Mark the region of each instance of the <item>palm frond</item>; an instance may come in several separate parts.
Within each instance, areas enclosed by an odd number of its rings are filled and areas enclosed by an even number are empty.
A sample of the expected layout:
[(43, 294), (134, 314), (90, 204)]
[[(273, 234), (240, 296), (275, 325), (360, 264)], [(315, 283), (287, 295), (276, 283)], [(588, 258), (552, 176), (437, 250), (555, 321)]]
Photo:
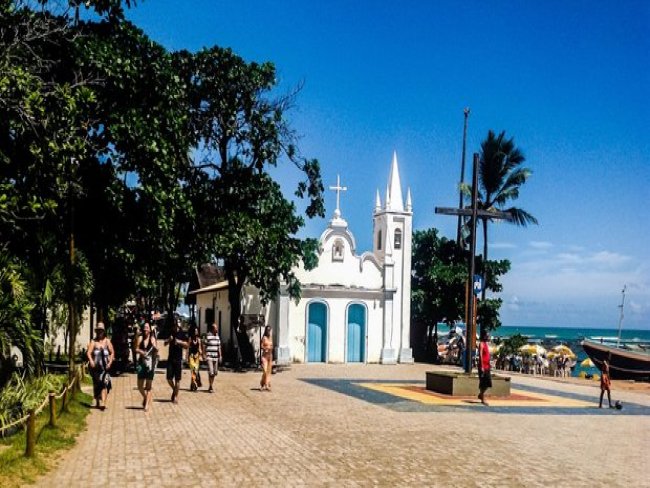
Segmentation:
[(507, 174), (507, 177), (502, 186), (502, 188), (518, 187), (524, 184), (532, 174), (531, 170), (527, 168), (519, 168)]
[(533, 224), (538, 225), (538, 220), (532, 215), (523, 209), (512, 207), (504, 211), (510, 214), (512, 218), (511, 222), (518, 226), (526, 227), (529, 224)]

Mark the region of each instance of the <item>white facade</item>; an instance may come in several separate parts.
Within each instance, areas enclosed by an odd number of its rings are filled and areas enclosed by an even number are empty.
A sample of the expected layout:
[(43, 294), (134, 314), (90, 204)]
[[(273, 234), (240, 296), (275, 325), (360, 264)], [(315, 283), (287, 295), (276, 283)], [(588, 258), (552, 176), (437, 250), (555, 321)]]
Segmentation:
[[(321, 235), (317, 268), (307, 271), (301, 266), (294, 271), (301, 284), (301, 300), (297, 303), (284, 292), (272, 303), (263, 308), (253, 287), (245, 288), (242, 299), (242, 314), (263, 315), (265, 323), (273, 327), (277, 363), (282, 364), (293, 362), (329, 362), (334, 363), (357, 362), (390, 364), (413, 361), (410, 345), (410, 294), (412, 215), (411, 195), (408, 190), (406, 204), (403, 200), (397, 158), (394, 154), (387, 188), (385, 202), (382, 207), (378, 192), (373, 213), (373, 251), (357, 254), (355, 239), (339, 210), (339, 197), (337, 193), (337, 208), (328, 226)], [(230, 339), (229, 322), (230, 317), (226, 282), (195, 290), (201, 330), (205, 331), (206, 323), (205, 310), (214, 310), (214, 320), (221, 323), (221, 334), (224, 342)], [(253, 331), (250, 335), (255, 347), (259, 345), (258, 333)], [(345, 191), (337, 181), (336, 191)]]

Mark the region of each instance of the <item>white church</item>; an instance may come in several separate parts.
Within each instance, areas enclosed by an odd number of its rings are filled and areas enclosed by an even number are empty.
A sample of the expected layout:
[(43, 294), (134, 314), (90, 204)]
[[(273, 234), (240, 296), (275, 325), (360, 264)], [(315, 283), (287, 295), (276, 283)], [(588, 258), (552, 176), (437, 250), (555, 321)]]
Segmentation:
[[(320, 234), (318, 266), (308, 272), (301, 266), (294, 271), (301, 284), (301, 300), (297, 303), (283, 292), (272, 302), (263, 307), (255, 287), (245, 287), (242, 299), (242, 312), (253, 347), (259, 349), (260, 324), (272, 326), (277, 364), (300, 363), (412, 363), (413, 359), (410, 343), (410, 294), (412, 227), (412, 203), (409, 189), (404, 202), (397, 157), (394, 153), (385, 198), (382, 204), (378, 190), (373, 212), (373, 250), (359, 255), (355, 239), (340, 209), (340, 192), (346, 190), (337, 178), (337, 185), (329, 188), (337, 192), (337, 206), (327, 228)], [(207, 331), (208, 323), (219, 322), (222, 339), (226, 344), (230, 339), (227, 282), (219, 279), (218, 272), (209, 279), (199, 279), (188, 295), (195, 296), (198, 326), (201, 332)]]

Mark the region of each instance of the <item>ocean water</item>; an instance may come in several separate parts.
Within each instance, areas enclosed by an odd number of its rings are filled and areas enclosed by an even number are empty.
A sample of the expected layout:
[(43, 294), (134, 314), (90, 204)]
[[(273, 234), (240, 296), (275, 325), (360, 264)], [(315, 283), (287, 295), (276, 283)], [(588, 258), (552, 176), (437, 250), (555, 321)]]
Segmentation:
[[(518, 333), (531, 339), (551, 340), (555, 339), (559, 342), (566, 341), (580, 341), (585, 338), (604, 338), (605, 341), (610, 340), (615, 341), (618, 335), (618, 329), (590, 328), (548, 327), (532, 327), (502, 326), (493, 332), (493, 336), (508, 337)], [(621, 329), (621, 341), (646, 342), (650, 342), (650, 329)]]
[[(548, 327), (531, 327), (503, 326), (492, 332), (493, 336), (502, 338), (509, 337), (518, 333), (534, 342), (541, 342), (543, 346), (549, 349), (558, 344), (564, 344), (570, 347), (577, 357), (577, 364), (573, 371), (573, 376), (578, 376), (582, 370), (588, 374), (599, 374), (598, 368), (584, 368), (579, 365), (587, 356), (580, 344), (583, 339), (590, 338), (598, 340), (602, 339), (606, 342), (616, 342), (618, 335), (618, 329), (590, 328)], [(621, 334), (621, 343), (639, 343), (650, 344), (650, 329), (622, 329)]]

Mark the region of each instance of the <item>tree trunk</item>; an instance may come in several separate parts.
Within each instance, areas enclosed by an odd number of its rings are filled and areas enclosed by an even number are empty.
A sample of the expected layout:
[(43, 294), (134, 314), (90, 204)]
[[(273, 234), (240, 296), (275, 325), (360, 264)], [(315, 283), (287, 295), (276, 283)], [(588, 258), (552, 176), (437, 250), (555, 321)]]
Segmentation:
[(239, 325), (239, 321), (241, 313), (241, 292), (243, 284), (243, 278), (235, 276), (233, 271), (227, 269), (226, 273), (228, 281), (228, 298), (230, 306), (230, 323), (231, 345), (231, 351), (235, 369), (241, 369), (242, 357), (239, 341), (237, 336)]
[(90, 337), (89, 336), (89, 341), (93, 339), (94, 333), (94, 327), (95, 323), (94, 318), (96, 308), (95, 307), (95, 302), (91, 301), (90, 306), (90, 329), (89, 333)]
[[(165, 304), (166, 313), (167, 319), (167, 325), (171, 331), (171, 325), (174, 320), (174, 316), (178, 303), (176, 296), (175, 287), (176, 283), (171, 281), (163, 287), (163, 297)], [(149, 317), (151, 317), (152, 310), (149, 310), (148, 313)]]

